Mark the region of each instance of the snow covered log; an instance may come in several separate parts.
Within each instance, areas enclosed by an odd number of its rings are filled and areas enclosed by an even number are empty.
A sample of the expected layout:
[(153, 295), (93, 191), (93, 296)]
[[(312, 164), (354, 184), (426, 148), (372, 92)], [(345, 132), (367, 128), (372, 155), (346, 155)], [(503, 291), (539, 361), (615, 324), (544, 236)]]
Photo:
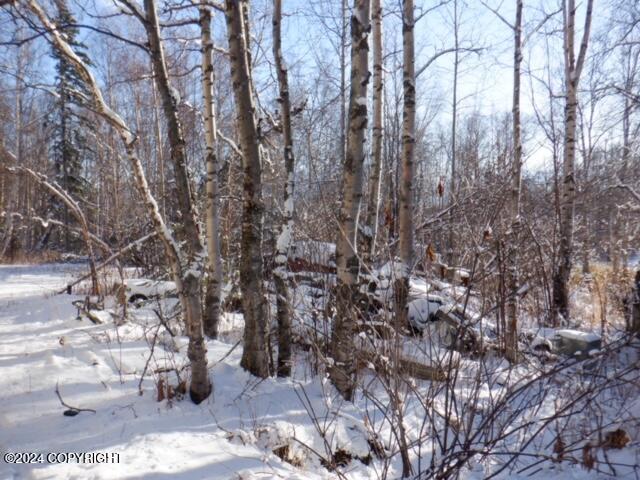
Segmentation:
[[(400, 355), (397, 361), (400, 367), (400, 373), (422, 380), (435, 381), (443, 381), (447, 378), (444, 370), (438, 366), (430, 365), (426, 363)], [(358, 363), (358, 369), (373, 366), (377, 372), (383, 372), (389, 369), (389, 365), (387, 360), (377, 352), (371, 351), (365, 348), (361, 348), (357, 351)]]

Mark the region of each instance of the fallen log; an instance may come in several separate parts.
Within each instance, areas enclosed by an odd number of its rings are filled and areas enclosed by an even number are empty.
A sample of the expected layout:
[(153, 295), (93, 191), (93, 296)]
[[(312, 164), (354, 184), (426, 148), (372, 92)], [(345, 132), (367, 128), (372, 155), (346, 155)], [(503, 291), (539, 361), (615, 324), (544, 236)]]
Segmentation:
[[(442, 381), (446, 380), (446, 375), (443, 369), (417, 361), (400, 355), (397, 359), (401, 373), (406, 374), (410, 376), (421, 380), (438, 381)], [(370, 364), (374, 365), (376, 371), (380, 372), (384, 372), (388, 371), (388, 363), (376, 352), (361, 348), (357, 352), (358, 366), (362, 368), (366, 367)]]

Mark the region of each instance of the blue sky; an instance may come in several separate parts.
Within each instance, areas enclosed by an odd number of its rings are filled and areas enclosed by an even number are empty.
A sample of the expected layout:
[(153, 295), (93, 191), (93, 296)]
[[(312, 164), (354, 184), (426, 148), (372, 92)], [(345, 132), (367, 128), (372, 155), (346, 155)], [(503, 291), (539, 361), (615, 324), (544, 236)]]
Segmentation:
[[(461, 117), (474, 111), (486, 115), (510, 111), (512, 102), (512, 82), (513, 38), (511, 29), (507, 26), (479, 0), (459, 0), (460, 36), (463, 46), (483, 47), (482, 54), (464, 53), (460, 67), (458, 110)], [(318, 76), (316, 65), (318, 61), (328, 62), (332, 74), (337, 77), (340, 73), (334, 46), (328, 37), (327, 27), (335, 26), (339, 20), (331, 19), (339, 13), (340, 0), (284, 0), (283, 42), (285, 59), (294, 67), (290, 70), (300, 83), (306, 83), (309, 75)], [(418, 80), (419, 108), (437, 107), (436, 123), (445, 130), (451, 120), (451, 101), (453, 77), (453, 54), (447, 54), (439, 58)], [(416, 24), (417, 69), (436, 52), (453, 47), (453, 0), (429, 13)], [(531, 36), (524, 52), (521, 110), (525, 121), (532, 118), (534, 114), (528, 68), (536, 75), (542, 76), (546, 60), (544, 35), (540, 32)], [(530, 139), (525, 145), (526, 167), (533, 170), (545, 165), (549, 155), (548, 149), (540, 146), (544, 141), (532, 125), (525, 125), (525, 137)], [(264, 39), (263, 50), (270, 56), (270, 18), (271, 0), (252, 1), (255, 22), (254, 36)], [(539, 23), (545, 12), (558, 10), (560, 0), (525, 0), (525, 36)], [(386, 3), (385, 31), (387, 49), (393, 48), (400, 49), (400, 21), (397, 15), (400, 0)], [(562, 68), (561, 37), (557, 33), (548, 39), (554, 52), (554, 80), (560, 93)], [(515, 1), (511, 0), (486, 0), (490, 7), (498, 11), (507, 21), (513, 21)], [(214, 32), (220, 46), (226, 46), (226, 28), (222, 14), (216, 14)], [(596, 1), (593, 32), (597, 34), (608, 19), (606, 12), (598, 9), (605, 8)], [(416, 0), (417, 14), (436, 5), (440, 0)], [(83, 31), (82, 35), (91, 47), (102, 40), (96, 34)], [(539, 84), (533, 81), (537, 102), (542, 106), (545, 102)], [(561, 18), (560, 13), (545, 25), (549, 29), (560, 26)], [(95, 0), (97, 4), (113, 10), (113, 3), (106, 0)], [(582, 25), (584, 6), (579, 3), (578, 25)], [(93, 10), (93, 0), (80, 0), (80, 4)], [(620, 134), (614, 129), (609, 136), (614, 138)]]

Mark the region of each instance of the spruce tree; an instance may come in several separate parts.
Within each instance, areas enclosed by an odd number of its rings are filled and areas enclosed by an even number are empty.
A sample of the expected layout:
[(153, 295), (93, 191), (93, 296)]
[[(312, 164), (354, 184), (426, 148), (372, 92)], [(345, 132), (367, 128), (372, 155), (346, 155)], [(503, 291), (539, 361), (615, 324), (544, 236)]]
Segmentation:
[[(56, 63), (56, 89), (58, 96), (50, 120), (52, 127), (50, 149), (54, 177), (57, 183), (76, 200), (85, 199), (90, 193), (90, 185), (86, 179), (85, 168), (94, 155), (88, 139), (95, 133), (93, 123), (86, 113), (87, 100), (90, 96), (86, 86), (76, 69), (55, 46), (51, 54)], [(75, 19), (65, 0), (56, 0), (57, 11), (56, 25), (65, 35), (68, 43), (86, 65), (93, 65), (86, 53), (86, 46), (77, 39), (78, 31)], [(56, 198), (52, 198), (50, 216), (63, 221), (66, 227), (73, 226), (73, 219), (66, 206)], [(58, 247), (63, 247), (67, 252), (73, 245), (68, 228), (64, 229)]]

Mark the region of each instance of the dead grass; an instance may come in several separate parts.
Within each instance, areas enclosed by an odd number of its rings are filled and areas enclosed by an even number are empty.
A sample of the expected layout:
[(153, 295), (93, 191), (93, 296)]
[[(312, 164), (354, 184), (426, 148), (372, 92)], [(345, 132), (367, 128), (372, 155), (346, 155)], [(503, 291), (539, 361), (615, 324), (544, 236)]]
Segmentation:
[(0, 264), (8, 264), (27, 265), (52, 263), (60, 261), (61, 255), (59, 252), (51, 250), (42, 250), (44, 251), (30, 252), (20, 251), (7, 258), (3, 257), (0, 257)]
[(610, 264), (598, 263), (591, 264), (591, 275), (584, 275), (579, 269), (573, 272), (570, 282), (570, 289), (572, 293), (572, 317), (593, 330), (605, 331), (611, 327), (624, 328), (624, 309), (623, 300), (628, 293), (632, 283), (632, 276), (631, 271), (614, 273)]

